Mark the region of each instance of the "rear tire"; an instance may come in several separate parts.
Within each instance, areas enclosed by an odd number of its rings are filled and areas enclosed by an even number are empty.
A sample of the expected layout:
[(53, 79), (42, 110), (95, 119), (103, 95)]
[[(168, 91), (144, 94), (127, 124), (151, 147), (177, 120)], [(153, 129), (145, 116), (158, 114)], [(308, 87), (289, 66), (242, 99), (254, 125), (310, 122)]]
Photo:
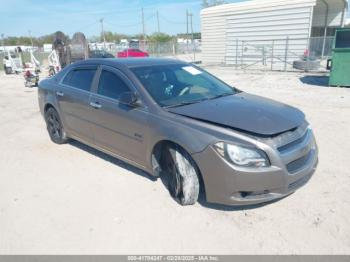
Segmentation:
[(188, 153), (180, 147), (175, 145), (169, 145), (165, 151), (163, 156), (164, 158), (162, 162), (165, 164), (164, 170), (167, 177), (167, 185), (169, 192), (174, 199), (180, 204), (184, 206), (189, 205), (193, 205), (197, 202), (199, 194), (200, 189), (199, 176), (199, 172), (197, 167), (194, 161)]
[(45, 114), (45, 119), (47, 127), (47, 128), (50, 138), (54, 143), (59, 144), (63, 144), (67, 142), (68, 138), (65, 132), (61, 121), (57, 111), (52, 107), (48, 108)]
[(298, 61), (294, 61), (293, 64), (293, 68), (300, 70), (307, 71), (318, 70), (320, 66), (320, 61), (314, 60), (316, 61), (305, 61), (302, 60)]

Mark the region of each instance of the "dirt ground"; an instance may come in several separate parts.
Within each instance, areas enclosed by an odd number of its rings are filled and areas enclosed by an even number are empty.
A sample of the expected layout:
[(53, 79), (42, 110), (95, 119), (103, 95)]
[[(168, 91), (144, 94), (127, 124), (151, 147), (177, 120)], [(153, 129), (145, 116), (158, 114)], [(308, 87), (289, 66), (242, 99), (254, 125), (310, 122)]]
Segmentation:
[(36, 89), (25, 88), (22, 76), (0, 74), (0, 254), (238, 254), (350, 254), (350, 170), (348, 166), (350, 147), (350, 89), (326, 87), (327, 78), (323, 76), (286, 73), (243, 72), (228, 68), (208, 67), (209, 71), (242, 90), (281, 101), (300, 108), (305, 112), (315, 132), (320, 149), (320, 162), (318, 170), (308, 184), (289, 197), (267, 205), (248, 208), (232, 208), (208, 204), (204, 202), (188, 207), (182, 207), (173, 201), (160, 180), (154, 181), (142, 172), (118, 160), (76, 142), (61, 146), (51, 144), (38, 108)]

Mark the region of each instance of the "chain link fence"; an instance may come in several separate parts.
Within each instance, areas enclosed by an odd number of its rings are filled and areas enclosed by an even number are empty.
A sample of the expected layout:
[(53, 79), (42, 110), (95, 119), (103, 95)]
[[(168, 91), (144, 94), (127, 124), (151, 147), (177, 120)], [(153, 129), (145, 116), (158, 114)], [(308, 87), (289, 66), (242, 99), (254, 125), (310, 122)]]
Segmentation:
[(278, 70), (288, 71), (301, 70), (309, 71), (314, 70), (320, 71), (327, 70), (327, 60), (332, 54), (332, 48), (334, 37), (322, 37), (300, 38), (291, 38), (287, 37), (282, 39), (260, 40), (243, 40), (237, 39), (226, 44), (225, 57), (225, 64), (229, 66), (233, 66), (240, 69)]
[[(292, 38), (287, 37), (286, 38), (266, 40), (243, 40), (237, 39), (226, 43), (225, 58), (224, 64), (228, 66), (232, 66), (238, 69), (249, 69), (285, 71), (296, 71), (303, 70), (303, 65), (308, 72), (312, 70), (321, 71), (326, 71), (327, 60), (332, 54), (332, 48), (334, 37)], [(197, 63), (201, 63), (201, 46), (200, 42), (188, 43), (179, 43), (175, 41), (167, 42), (148, 42), (144, 43), (140, 42), (138, 45), (132, 47), (148, 52), (151, 57), (163, 57), (174, 58), (188, 62)], [(48, 52), (44, 52), (41, 47), (33, 53), (37, 60), (41, 63), (42, 67), (48, 67)], [(106, 51), (112, 54), (117, 57), (117, 53), (124, 50), (127, 46), (114, 44), (108, 46)], [(28, 51), (21, 54), (23, 63), (30, 62), (30, 55)], [(0, 53), (0, 70), (4, 69), (3, 63), (4, 53)], [(295, 68), (295, 65), (301, 65), (301, 68)]]
[[(180, 59), (182, 58), (189, 62), (196, 62), (200, 61), (201, 57), (201, 46), (200, 42), (186, 43), (178, 43), (175, 41), (171, 41), (167, 42), (142, 42), (132, 47), (139, 49), (148, 53), (152, 57), (172, 57)], [(113, 45), (106, 51), (108, 51), (115, 55), (119, 52), (124, 50), (126, 47), (122, 45)]]
[[(148, 52), (151, 57), (163, 57), (174, 58), (182, 60), (189, 62), (199, 62), (201, 59), (201, 44), (197, 42), (193, 43), (178, 43), (175, 41), (170, 41), (168, 42), (152, 42), (142, 43), (132, 47), (138, 48), (144, 51)], [(44, 52), (43, 48), (38, 48), (34, 53), (35, 58), (41, 63), (42, 67), (48, 67), (48, 57), (51, 52)], [(120, 45), (115, 44), (106, 46), (106, 51), (117, 57), (117, 53), (126, 49), (127, 47), (124, 45)], [(30, 62), (30, 53), (27, 51), (25, 51), (20, 54), (22, 58), (22, 63)], [(4, 70), (3, 59), (6, 54), (4, 52), (0, 52), (0, 70)], [(100, 48), (104, 50), (104, 47)]]

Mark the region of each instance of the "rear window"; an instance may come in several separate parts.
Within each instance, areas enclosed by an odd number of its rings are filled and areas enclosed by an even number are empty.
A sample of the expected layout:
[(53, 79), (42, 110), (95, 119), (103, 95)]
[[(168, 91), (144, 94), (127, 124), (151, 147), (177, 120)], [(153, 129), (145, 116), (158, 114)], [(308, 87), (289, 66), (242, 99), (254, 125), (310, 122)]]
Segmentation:
[(77, 70), (73, 70), (67, 74), (63, 81), (63, 84), (68, 85), (75, 88), (87, 91), (90, 91), (92, 83), (96, 70), (94, 69), (75, 69)]

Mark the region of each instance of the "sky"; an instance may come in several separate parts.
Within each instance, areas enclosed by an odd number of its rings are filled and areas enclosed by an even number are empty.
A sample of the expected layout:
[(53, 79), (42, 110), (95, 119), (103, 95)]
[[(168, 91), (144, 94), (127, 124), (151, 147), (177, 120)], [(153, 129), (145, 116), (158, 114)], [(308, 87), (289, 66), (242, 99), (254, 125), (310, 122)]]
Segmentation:
[[(128, 34), (136, 34), (142, 32), (141, 8), (144, 8), (145, 28), (147, 35), (157, 31), (157, 18), (156, 13), (159, 12), (160, 30), (169, 34), (186, 33), (186, 10), (188, 9), (193, 15), (193, 25), (195, 33), (200, 31), (200, 20), (201, 0), (90, 0), (0, 0), (0, 34), (7, 36), (14, 36), (29, 35), (29, 30), (33, 36), (39, 36), (52, 33), (59, 30), (71, 36), (77, 31), (81, 31), (87, 36), (100, 35), (101, 27), (100, 19), (104, 17), (104, 30)], [(239, 2), (245, 0), (227, 0), (227, 2)]]
[[(200, 19), (199, 17), (202, 0), (99, 0), (10, 0), (0, 0), (0, 34), (7, 36), (12, 36), (29, 35), (29, 30), (33, 36), (39, 36), (51, 33), (60, 30), (67, 34), (71, 35), (77, 31), (81, 31), (88, 36), (99, 35), (101, 30), (100, 18), (104, 18), (104, 27), (106, 31), (110, 31), (128, 34), (136, 34), (142, 32), (142, 28), (141, 9), (144, 8), (145, 27), (147, 35), (157, 31), (157, 18), (156, 14), (158, 9), (160, 24), (160, 30), (169, 34), (173, 34), (186, 32), (186, 9), (193, 13), (193, 25), (195, 33), (200, 31)], [(238, 2), (243, 0), (231, 0), (230, 2)]]

